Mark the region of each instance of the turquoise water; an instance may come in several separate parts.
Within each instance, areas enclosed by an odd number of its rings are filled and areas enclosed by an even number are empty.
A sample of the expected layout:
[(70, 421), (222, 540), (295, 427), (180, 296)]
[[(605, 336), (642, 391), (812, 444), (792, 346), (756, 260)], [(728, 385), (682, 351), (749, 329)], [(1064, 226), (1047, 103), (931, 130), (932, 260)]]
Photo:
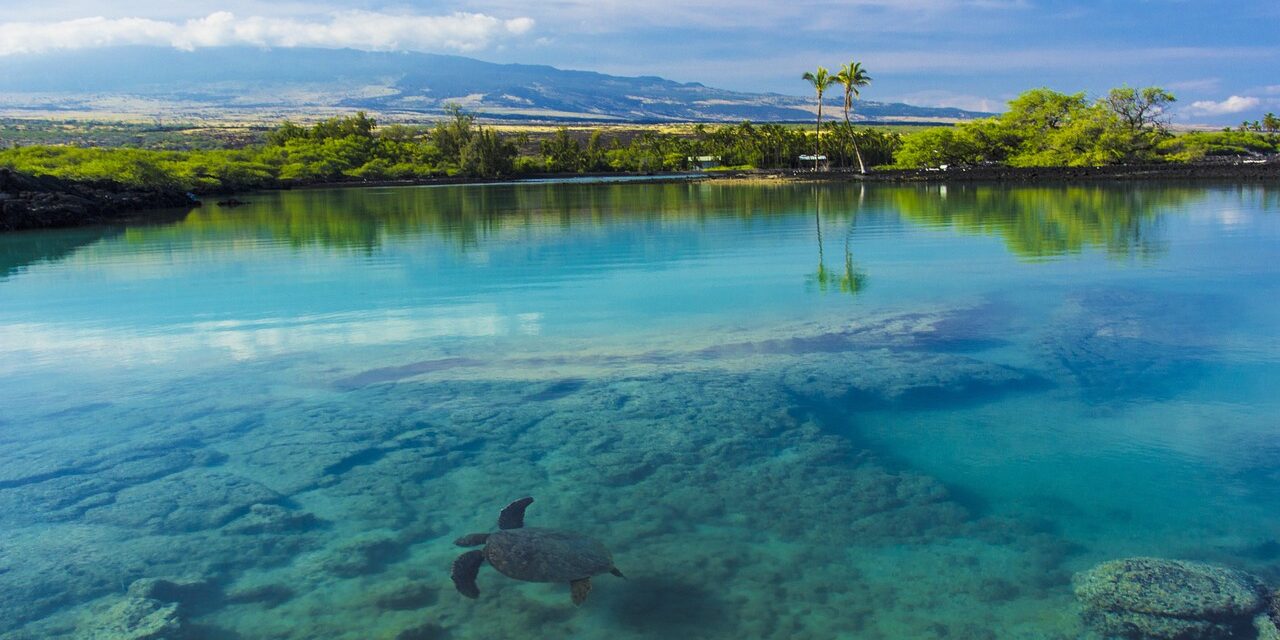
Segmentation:
[[(184, 597), (177, 617), (194, 638), (1084, 638), (1070, 576), (1108, 558), (1145, 554), (1238, 566), (1280, 585), (1280, 218), (1280, 190), (1258, 186), (923, 187), (674, 183), (670, 184), (544, 184), (259, 193), (243, 208), (208, 207), (152, 224), (0, 235), (0, 639), (115, 636), (127, 588), (142, 577), (205, 581)], [(586, 604), (574, 608), (566, 585), (517, 582), (482, 568), (478, 601), (459, 596), (448, 577), (458, 535), (494, 529), (499, 509), (530, 494), (529, 525), (575, 529), (604, 541), (628, 580), (600, 575)]]

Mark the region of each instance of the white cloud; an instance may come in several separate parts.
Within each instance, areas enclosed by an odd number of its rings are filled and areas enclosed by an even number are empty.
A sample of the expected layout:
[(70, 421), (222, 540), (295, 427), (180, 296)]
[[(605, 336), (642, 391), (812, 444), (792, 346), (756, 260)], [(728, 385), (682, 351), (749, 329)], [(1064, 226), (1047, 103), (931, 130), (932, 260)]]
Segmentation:
[(971, 111), (990, 112), (1000, 112), (1006, 109), (1005, 101), (992, 99), (987, 97), (952, 92), (944, 90), (927, 90), (877, 99), (884, 102), (901, 102), (918, 106), (931, 107), (947, 107), (958, 108)]
[[(784, 2), (769, 0), (700, 0), (694, 3), (687, 0), (544, 0), (534, 3), (524, 0), (455, 0), (450, 4), (484, 11), (533, 13), (543, 25), (558, 25), (574, 33), (620, 33), (640, 27), (658, 27), (728, 31), (743, 29), (794, 30), (826, 30), (839, 18), (855, 20), (860, 29), (887, 29), (895, 31), (919, 31), (924, 24), (937, 24), (945, 20), (951, 28), (972, 27), (978, 14), (986, 20), (999, 13), (1022, 12), (1030, 7), (1028, 0), (791, 0)], [(962, 24), (955, 20), (959, 14), (969, 19)]]
[(1255, 109), (1261, 104), (1261, 99), (1254, 97), (1245, 97), (1233, 95), (1222, 101), (1195, 101), (1190, 106), (1190, 110), (1195, 113), (1203, 115), (1225, 115), (1239, 113)]
[(0, 56), (26, 53), (125, 45), (160, 45), (189, 50), (204, 47), (231, 46), (348, 48), (373, 51), (450, 51), (469, 52), (483, 49), (499, 38), (525, 35), (535, 27), (534, 19), (523, 17), (505, 20), (481, 13), (456, 13), (440, 16), (402, 15), (363, 11), (345, 11), (322, 18), (306, 19), (254, 16), (240, 18), (229, 12), (215, 12), (205, 17), (182, 22), (135, 18), (112, 18), (96, 17), (56, 22), (20, 22), (0, 23)]
[(1176, 81), (1165, 84), (1165, 88), (1175, 91), (1206, 92), (1212, 92), (1219, 88), (1221, 84), (1221, 79), (1216, 78), (1208, 78), (1189, 80)]

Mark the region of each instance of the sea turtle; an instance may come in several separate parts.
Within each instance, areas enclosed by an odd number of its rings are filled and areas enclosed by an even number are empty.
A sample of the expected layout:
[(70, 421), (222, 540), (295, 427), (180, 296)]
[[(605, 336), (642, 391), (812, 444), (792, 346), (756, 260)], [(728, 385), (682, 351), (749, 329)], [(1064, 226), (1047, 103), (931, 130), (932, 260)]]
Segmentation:
[(523, 527), (524, 511), (533, 501), (533, 497), (525, 497), (510, 504), (501, 511), (498, 522), (499, 531), (492, 533), (472, 533), (457, 539), (454, 544), (464, 547), (484, 545), (482, 549), (465, 552), (452, 563), (451, 577), (458, 591), (467, 598), (478, 598), (479, 592), (476, 582), (478, 570), (486, 560), (502, 574), (515, 579), (534, 582), (569, 582), (573, 604), (579, 605), (585, 600), (591, 588), (590, 576), (607, 572), (619, 577), (626, 577), (615, 566), (610, 553), (599, 541), (573, 531)]

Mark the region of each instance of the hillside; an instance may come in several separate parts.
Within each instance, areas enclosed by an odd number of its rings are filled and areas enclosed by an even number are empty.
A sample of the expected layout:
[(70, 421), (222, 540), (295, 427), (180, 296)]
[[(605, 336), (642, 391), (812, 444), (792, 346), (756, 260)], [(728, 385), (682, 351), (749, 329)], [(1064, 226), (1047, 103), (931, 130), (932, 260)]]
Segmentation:
[[(624, 77), (536, 65), (490, 63), (466, 57), (411, 53), (378, 53), (349, 50), (216, 48), (187, 52), (167, 48), (123, 47), (110, 49), (7, 57), (0, 71), (0, 108), (9, 111), (52, 111), (216, 116), (219, 112), (273, 114), (312, 111), (363, 109), (383, 113), (435, 114), (450, 102), (490, 118), (517, 120), (644, 121), (804, 121), (814, 117), (812, 97), (736, 92), (649, 76)], [(861, 101), (855, 116), (863, 120), (956, 120), (988, 115), (955, 109)], [(828, 103), (838, 111), (838, 97)]]

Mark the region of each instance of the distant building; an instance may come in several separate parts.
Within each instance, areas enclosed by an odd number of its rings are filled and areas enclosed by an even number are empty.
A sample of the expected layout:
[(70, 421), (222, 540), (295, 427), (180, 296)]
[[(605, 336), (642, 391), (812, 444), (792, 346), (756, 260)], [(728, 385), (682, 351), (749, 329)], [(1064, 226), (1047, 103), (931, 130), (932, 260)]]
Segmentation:
[(690, 156), (686, 159), (690, 168), (694, 169), (703, 170), (714, 168), (721, 166), (722, 160), (722, 156)]
[(828, 158), (824, 155), (817, 155), (803, 154), (798, 157), (802, 167), (807, 167), (812, 165), (817, 161), (819, 170), (827, 170), (829, 167)]

